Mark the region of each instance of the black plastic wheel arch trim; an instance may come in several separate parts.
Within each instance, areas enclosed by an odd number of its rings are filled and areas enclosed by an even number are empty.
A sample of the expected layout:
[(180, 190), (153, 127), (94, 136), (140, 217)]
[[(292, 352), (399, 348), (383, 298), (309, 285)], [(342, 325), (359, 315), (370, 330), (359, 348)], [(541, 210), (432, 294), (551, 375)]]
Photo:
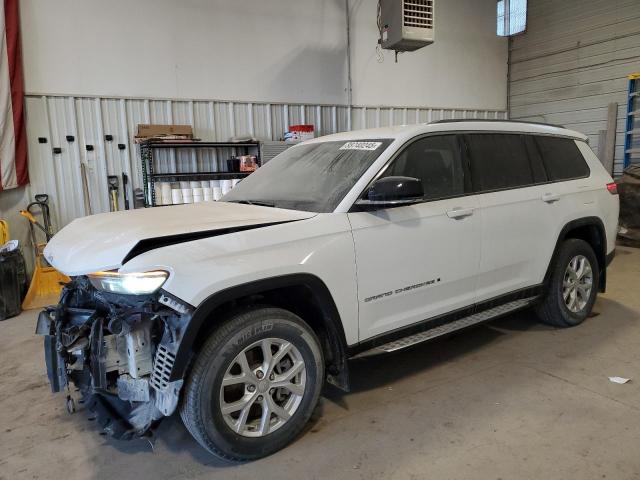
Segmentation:
[(614, 259), (616, 255), (616, 249), (614, 248), (611, 252), (607, 254), (606, 259), (606, 266), (608, 267)]
[(326, 284), (318, 277), (312, 274), (304, 273), (297, 273), (258, 280), (228, 288), (215, 293), (208, 297), (197, 307), (182, 336), (170, 377), (170, 381), (175, 381), (184, 378), (192, 353), (192, 347), (195, 342), (198, 333), (206, 322), (215, 322), (211, 315), (216, 308), (232, 300), (248, 296), (288, 287), (301, 286), (307, 287), (316, 298), (319, 306), (322, 310), (325, 324), (336, 341), (332, 347), (339, 355), (338, 361), (343, 362), (342, 369), (346, 370), (346, 356), (347, 344), (342, 322), (334, 300)]
[(593, 249), (600, 267), (598, 291), (602, 293), (606, 290), (606, 267), (608, 266), (607, 259), (607, 239), (604, 224), (600, 218), (592, 216), (593, 217), (585, 217), (573, 220), (567, 223), (562, 229), (559, 235), (550, 261), (543, 282), (545, 286), (549, 284), (556, 260), (563, 242), (567, 239), (567, 234), (572, 230), (583, 227), (588, 227), (592, 226), (597, 228), (601, 237), (602, 243), (600, 250)]

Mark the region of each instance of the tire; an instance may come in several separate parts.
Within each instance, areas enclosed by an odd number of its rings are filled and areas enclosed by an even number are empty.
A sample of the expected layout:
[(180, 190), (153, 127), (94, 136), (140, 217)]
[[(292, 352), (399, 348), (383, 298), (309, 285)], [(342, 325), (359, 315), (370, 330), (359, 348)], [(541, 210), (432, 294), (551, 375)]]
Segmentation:
[[(324, 360), (320, 344), (314, 332), (301, 318), (286, 310), (267, 307), (254, 307), (234, 314), (209, 337), (198, 354), (185, 385), (180, 411), (184, 424), (196, 440), (209, 452), (220, 458), (232, 461), (254, 460), (271, 454), (283, 448), (297, 437), (309, 419), (318, 401), (324, 380)], [(277, 361), (279, 353), (285, 352), (274, 368), (273, 375), (266, 376), (262, 371), (270, 371), (265, 353), (268, 349)], [(248, 407), (223, 414), (222, 408), (230, 409), (241, 404)], [(296, 371), (290, 383), (282, 379)], [(230, 385), (222, 384), (224, 378)]]
[[(578, 325), (584, 321), (590, 313), (597, 295), (599, 278), (599, 266), (593, 248), (586, 242), (579, 239), (569, 239), (562, 244), (552, 271), (546, 295), (540, 304), (535, 308), (541, 322), (552, 326), (564, 328)], [(573, 266), (581, 265), (581, 259), (585, 259), (591, 270), (591, 287), (588, 294), (585, 294), (584, 286), (588, 275), (583, 273), (583, 277), (572, 276), (569, 272), (570, 262), (577, 259)], [(575, 296), (571, 293), (565, 302), (565, 292), (575, 290)], [(585, 268), (584, 272), (589, 272)]]

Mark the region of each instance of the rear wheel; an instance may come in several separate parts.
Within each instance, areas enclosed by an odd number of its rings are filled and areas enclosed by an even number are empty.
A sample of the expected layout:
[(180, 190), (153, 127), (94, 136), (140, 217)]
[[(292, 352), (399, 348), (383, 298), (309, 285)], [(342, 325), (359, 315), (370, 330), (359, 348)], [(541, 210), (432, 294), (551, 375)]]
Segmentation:
[(240, 461), (256, 459), (270, 454), (284, 447), (298, 435), (310, 417), (318, 401), (324, 378), (324, 366), (322, 352), (316, 335), (303, 320), (290, 312), (275, 308), (256, 308), (235, 315), (211, 335), (199, 353), (186, 384), (180, 412), (185, 425), (199, 443), (213, 454), (226, 459)]
[(541, 321), (552, 326), (563, 327), (575, 326), (583, 322), (591, 311), (597, 295), (599, 275), (599, 266), (593, 248), (586, 242), (579, 239), (569, 239), (563, 243), (558, 254), (556, 263), (553, 269), (547, 293), (544, 299), (537, 307), (537, 312)]

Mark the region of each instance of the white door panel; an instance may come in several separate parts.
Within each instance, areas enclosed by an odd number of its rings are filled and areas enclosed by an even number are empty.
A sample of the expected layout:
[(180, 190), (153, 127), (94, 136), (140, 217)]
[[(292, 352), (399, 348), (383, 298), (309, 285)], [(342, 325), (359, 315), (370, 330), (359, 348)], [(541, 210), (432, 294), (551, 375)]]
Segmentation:
[(349, 213), (355, 243), (358, 286), (360, 340), (384, 333), (399, 328), (463, 307), (471, 305), (475, 302), (475, 282), (480, 260), (480, 219), (477, 213), (478, 204), (475, 195), (371, 212)]
[(477, 288), (478, 302), (539, 283), (549, 265), (543, 260), (551, 257), (557, 236), (557, 226), (567, 202), (562, 184), (548, 184), (484, 194), (479, 196), (482, 237), (482, 245), (481, 260)]

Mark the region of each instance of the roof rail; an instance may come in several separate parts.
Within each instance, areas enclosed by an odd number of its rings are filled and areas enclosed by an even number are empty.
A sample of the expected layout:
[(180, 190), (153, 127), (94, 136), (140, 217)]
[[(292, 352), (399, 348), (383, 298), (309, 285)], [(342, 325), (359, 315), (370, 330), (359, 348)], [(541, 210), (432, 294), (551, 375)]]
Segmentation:
[(501, 122), (516, 123), (534, 125), (548, 126), (552, 127), (561, 128), (566, 128), (562, 125), (553, 124), (540, 122), (535, 122), (516, 120), (492, 119), (443, 119), (431, 123), (435, 124), (448, 123), (473, 122)]

